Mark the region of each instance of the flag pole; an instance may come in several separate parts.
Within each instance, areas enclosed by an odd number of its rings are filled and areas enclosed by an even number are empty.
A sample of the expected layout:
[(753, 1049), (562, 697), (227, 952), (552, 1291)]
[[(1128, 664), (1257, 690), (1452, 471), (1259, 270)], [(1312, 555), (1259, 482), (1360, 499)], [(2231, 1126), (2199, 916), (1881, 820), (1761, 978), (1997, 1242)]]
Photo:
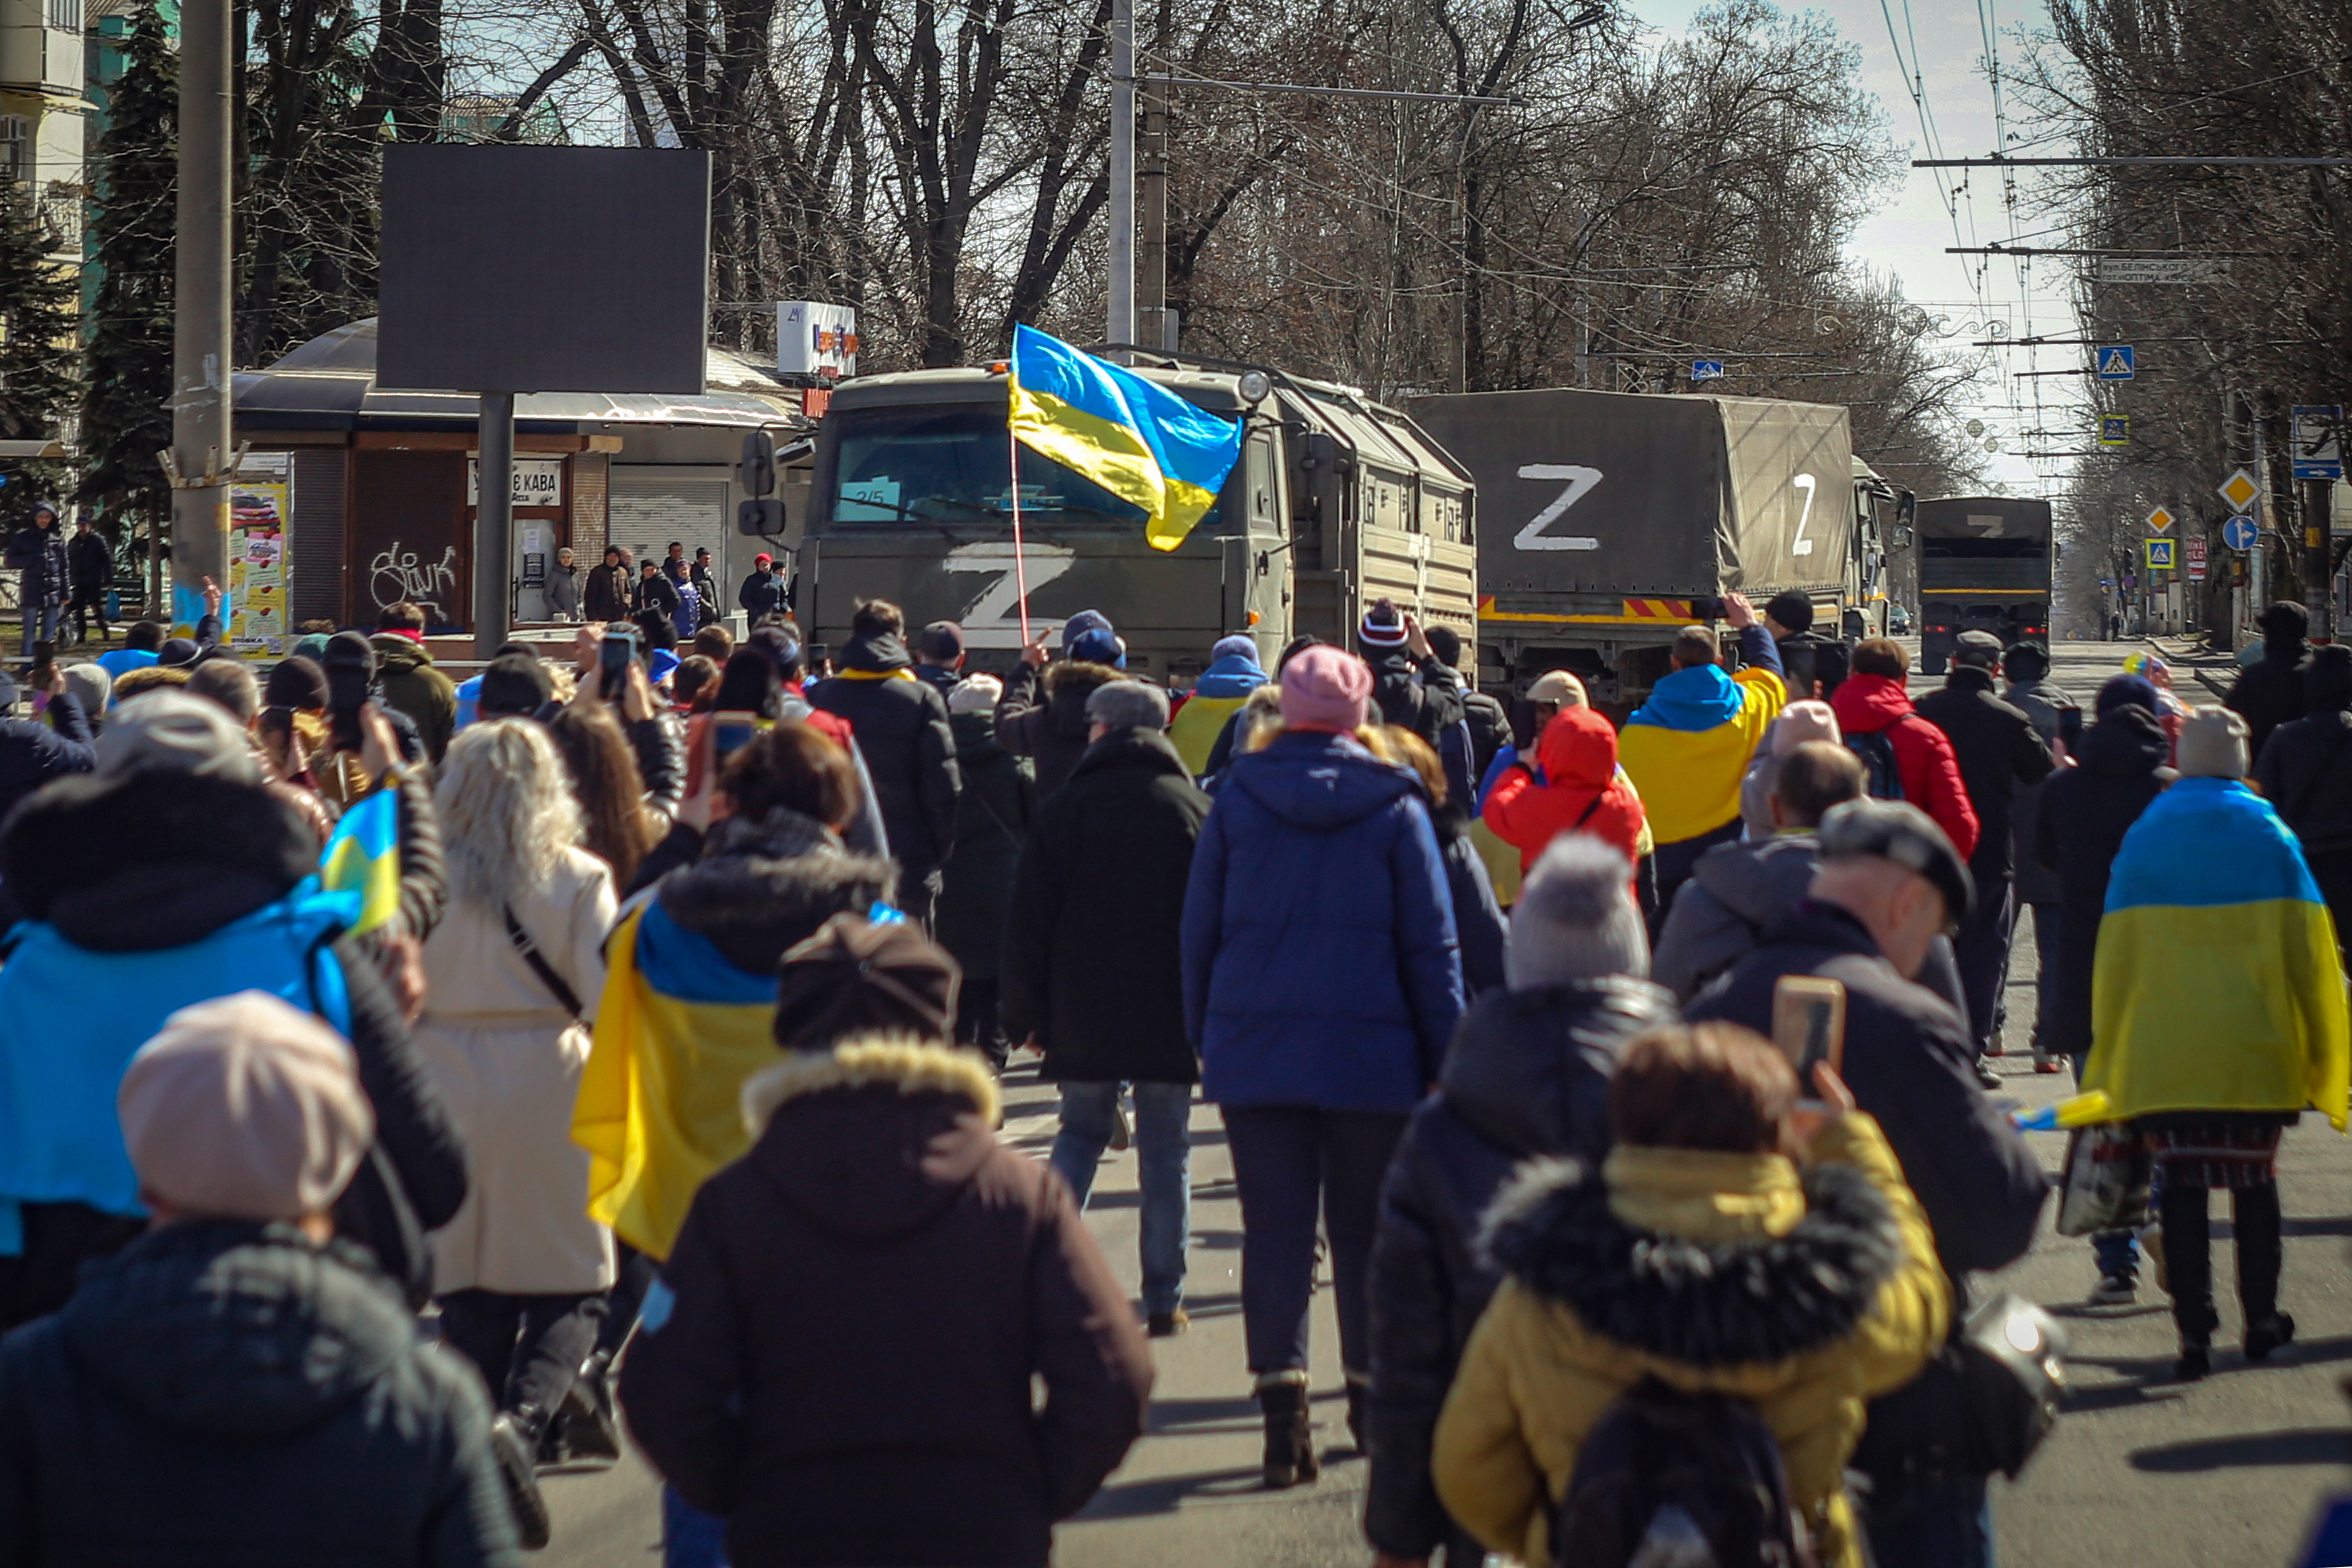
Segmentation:
[(1030, 646), (1031, 639), (1018, 469), (1019, 442), (1017, 433), (1008, 416), (1009, 487), (1020, 633), (1024, 651)]

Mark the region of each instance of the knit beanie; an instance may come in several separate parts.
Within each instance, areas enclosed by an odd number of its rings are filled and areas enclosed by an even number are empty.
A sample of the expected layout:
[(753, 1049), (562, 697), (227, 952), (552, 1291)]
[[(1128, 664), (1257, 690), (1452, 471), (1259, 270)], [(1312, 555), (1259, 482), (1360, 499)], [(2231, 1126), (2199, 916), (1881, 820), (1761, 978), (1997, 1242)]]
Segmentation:
[(2101, 686), (2095, 701), (2095, 715), (2102, 717), (2121, 707), (2137, 705), (2155, 716), (2159, 710), (2159, 698), (2153, 683), (2138, 675), (2119, 675), (2111, 678)]
[(1292, 729), (1317, 729), (1351, 733), (1364, 723), (1372, 680), (1370, 670), (1360, 658), (1326, 645), (1305, 648), (1286, 664), (1281, 677), (1281, 710), (1286, 726)]
[(1066, 622), (1062, 635), (1062, 650), (1066, 659), (1123, 668), (1127, 658), (1110, 621), (1098, 611), (1088, 609), (1078, 612)]
[(1800, 744), (1819, 740), (1839, 744), (1842, 741), (1841, 729), (1831, 705), (1820, 700), (1809, 699), (1789, 703), (1773, 721), (1769, 731), (1769, 752), (1774, 757), (1784, 757)]
[(948, 693), (947, 703), (950, 715), (992, 713), (1002, 699), (1002, 683), (996, 677), (984, 673), (975, 673), (963, 679)]
[(95, 745), (96, 773), (109, 778), (136, 772), (166, 772), (220, 778), (257, 786), (263, 781), (260, 768), (248, 737), (218, 704), (175, 690), (159, 690), (134, 697), (117, 708)]
[(1244, 658), (1254, 666), (1257, 663), (1257, 648), (1253, 639), (1246, 636), (1238, 634), (1219, 639), (1211, 649), (1213, 661), (1232, 658)]
[(88, 715), (95, 718), (102, 712), (110, 696), (113, 677), (104, 667), (92, 663), (81, 663), (65, 667), (62, 675), (68, 692), (74, 697)]
[(553, 684), (551, 675), (539, 659), (527, 654), (503, 654), (490, 660), (482, 673), (477, 697), (477, 712), (483, 718), (512, 714), (532, 715), (553, 698)]
[(2210, 705), (2199, 707), (2182, 724), (2177, 750), (2177, 768), (2182, 778), (2207, 777), (2238, 780), (2245, 778), (2249, 770), (2249, 726), (2242, 716), (2225, 708)]
[(1408, 639), (1402, 616), (1391, 599), (1380, 598), (1365, 611), (1360, 628), (1360, 640), (1369, 650), (1382, 651), (1403, 647)]
[(781, 959), (773, 1038), (788, 1050), (828, 1050), (844, 1038), (872, 1033), (915, 1035), (926, 1040), (944, 1041), (952, 1036), (961, 972), (954, 959), (903, 918), (879, 924), (857, 914), (835, 914), (812, 937), (787, 951)]
[(1089, 722), (1102, 724), (1112, 730), (1129, 729), (1163, 731), (1171, 721), (1166, 693), (1151, 684), (1129, 679), (1106, 682), (1088, 694), (1085, 710)]
[(1629, 889), (1634, 868), (1616, 847), (1593, 836), (1571, 832), (1556, 837), (1528, 874), (1511, 915), (1506, 974), (1509, 989), (1521, 991), (1617, 974), (1647, 977), (1651, 953), (1643, 921)]
[(331, 698), (324, 670), (311, 658), (298, 655), (284, 659), (270, 671), (264, 687), (264, 702), (269, 706), (299, 710), (322, 710)]

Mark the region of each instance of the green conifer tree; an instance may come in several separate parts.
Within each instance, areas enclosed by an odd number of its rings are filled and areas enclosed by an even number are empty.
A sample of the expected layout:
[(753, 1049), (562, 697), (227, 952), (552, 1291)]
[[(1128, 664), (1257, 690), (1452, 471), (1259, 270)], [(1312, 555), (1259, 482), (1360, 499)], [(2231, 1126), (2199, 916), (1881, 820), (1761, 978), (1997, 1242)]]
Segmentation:
[[(23, 440), (61, 437), (78, 405), (78, 280), (58, 262), (59, 235), (43, 216), (26, 184), (0, 177), (0, 439)], [(68, 476), (64, 463), (37, 459), (0, 458), (0, 528), (12, 531), (28, 522), (35, 501), (56, 499)]]

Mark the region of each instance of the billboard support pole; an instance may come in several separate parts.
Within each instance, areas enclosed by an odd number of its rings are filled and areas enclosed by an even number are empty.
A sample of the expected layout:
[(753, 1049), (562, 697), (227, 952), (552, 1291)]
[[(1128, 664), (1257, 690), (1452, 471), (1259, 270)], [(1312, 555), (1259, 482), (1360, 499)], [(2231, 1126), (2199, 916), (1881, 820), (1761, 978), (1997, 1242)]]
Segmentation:
[(232, 312), (230, 298), (231, 22), (229, 0), (187, 0), (181, 11), (173, 334), (172, 416), (175, 470), (171, 497), (171, 591), (163, 610), (168, 623), (192, 633), (204, 610), (203, 585), (208, 579), (227, 586), (228, 496), (223, 465), (232, 453)]
[(515, 395), (509, 391), (480, 394), (477, 501), (473, 544), (474, 658), (487, 662), (509, 637), (511, 626), (512, 526), (512, 488)]

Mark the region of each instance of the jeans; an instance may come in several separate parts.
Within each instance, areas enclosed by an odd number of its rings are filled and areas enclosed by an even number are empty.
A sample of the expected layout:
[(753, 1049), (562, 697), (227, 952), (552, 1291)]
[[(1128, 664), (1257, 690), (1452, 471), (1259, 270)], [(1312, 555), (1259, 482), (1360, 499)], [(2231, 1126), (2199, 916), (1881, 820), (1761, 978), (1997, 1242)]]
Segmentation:
[(2013, 926), (2013, 881), (2008, 876), (1985, 876), (1976, 879), (1976, 902), (1954, 942), (1955, 958), (1959, 971), (1970, 1031), (1979, 1055), (1994, 1043), (1997, 1013)]
[(32, 658), (36, 640), (55, 641), (61, 616), (61, 605), (53, 603), (37, 608), (29, 604), (25, 606), (23, 617), (23, 657), (28, 660)]
[(509, 1411), (530, 1410), (543, 1423), (558, 1407), (594, 1347), (606, 1306), (604, 1293), (522, 1295), (468, 1289), (440, 1297), (442, 1339), (478, 1366), (497, 1408)]
[[(1141, 1199), (1139, 1247), (1142, 1278), (1142, 1305), (1147, 1316), (1171, 1313), (1181, 1304), (1186, 1270), (1190, 1205), (1189, 1178), (1191, 1084), (1134, 1082), (1135, 1134)], [(1060, 1130), (1051, 1151), (1050, 1163), (1069, 1185), (1081, 1209), (1086, 1206), (1101, 1156), (1112, 1138), (1120, 1082), (1061, 1082)]]
[(1993, 1568), (1996, 1550), (1985, 1478), (1953, 1478), (1920, 1482), (1881, 1484), (1870, 1497), (1865, 1528), (1874, 1561), (1888, 1568)]
[(1330, 1244), (1343, 1367), (1351, 1373), (1370, 1375), (1369, 1265), (1387, 1165), (1408, 1121), (1408, 1113), (1333, 1110), (1306, 1107), (1228, 1107), (1223, 1112), (1243, 1218), (1242, 1293), (1249, 1369), (1259, 1375), (1307, 1368), (1309, 1310), (1316, 1272), (1316, 1234), (1318, 1205)]

